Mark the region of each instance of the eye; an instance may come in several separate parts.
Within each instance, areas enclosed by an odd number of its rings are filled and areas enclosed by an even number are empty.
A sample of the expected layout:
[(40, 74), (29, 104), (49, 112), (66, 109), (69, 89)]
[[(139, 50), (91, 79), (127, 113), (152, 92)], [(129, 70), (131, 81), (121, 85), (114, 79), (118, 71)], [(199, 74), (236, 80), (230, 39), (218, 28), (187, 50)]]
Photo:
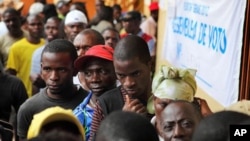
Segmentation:
[(125, 75), (121, 74), (116, 73), (118, 74), (116, 74), (118, 79), (122, 79), (126, 76)]
[(67, 69), (63, 68), (59, 68), (58, 71), (62, 73), (67, 72)]
[(164, 124), (163, 131), (164, 131), (168, 132), (172, 130), (173, 130), (174, 125), (172, 124), (166, 124), (165, 126)]
[(190, 128), (194, 125), (193, 124), (192, 122), (188, 120), (183, 120), (185, 121), (182, 121), (181, 125), (183, 126), (181, 127)]
[(104, 69), (100, 69), (99, 72), (100, 74), (105, 75), (109, 72), (108, 71)]
[(165, 107), (169, 104), (165, 102), (161, 102), (163, 103), (159, 103), (160, 106), (164, 108)]
[(84, 75), (87, 77), (91, 76), (91, 72), (89, 71), (84, 71)]
[(43, 69), (42, 67), (43, 71), (50, 72), (51, 70), (51, 68), (47, 67), (43, 67)]
[(141, 75), (141, 72), (139, 71), (135, 71), (137, 72), (133, 72), (132, 75), (132, 76), (136, 77)]
[(81, 49), (80, 48), (76, 46), (75, 47), (77, 51)]
[(85, 51), (89, 50), (91, 46), (85, 46), (84, 49)]

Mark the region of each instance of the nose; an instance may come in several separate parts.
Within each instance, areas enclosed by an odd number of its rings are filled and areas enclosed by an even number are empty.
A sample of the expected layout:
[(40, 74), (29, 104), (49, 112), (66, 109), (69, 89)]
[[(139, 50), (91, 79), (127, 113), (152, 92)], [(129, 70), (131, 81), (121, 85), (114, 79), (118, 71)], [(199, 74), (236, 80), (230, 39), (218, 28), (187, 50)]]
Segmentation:
[(183, 128), (179, 125), (177, 124), (174, 129), (174, 136), (173, 134), (174, 138), (182, 138), (184, 136), (184, 132)]
[(55, 81), (57, 81), (59, 78), (58, 72), (56, 71), (52, 71), (50, 75), (50, 80)]
[(93, 72), (91, 76), (91, 82), (93, 83), (94, 82), (95, 83), (100, 81), (100, 76), (97, 72)]
[(73, 29), (74, 34), (75, 33), (79, 33), (81, 30), (81, 28), (77, 26), (74, 26)]
[(124, 80), (124, 81), (123, 85), (128, 88), (130, 88), (134, 86), (135, 84), (135, 82), (133, 78), (129, 76), (127, 76)]
[(86, 52), (83, 48), (81, 48), (76, 52), (78, 52), (78, 56), (80, 56), (85, 55), (85, 51)]
[(113, 45), (113, 40), (112, 39), (108, 39), (107, 42), (108, 45), (111, 46)]

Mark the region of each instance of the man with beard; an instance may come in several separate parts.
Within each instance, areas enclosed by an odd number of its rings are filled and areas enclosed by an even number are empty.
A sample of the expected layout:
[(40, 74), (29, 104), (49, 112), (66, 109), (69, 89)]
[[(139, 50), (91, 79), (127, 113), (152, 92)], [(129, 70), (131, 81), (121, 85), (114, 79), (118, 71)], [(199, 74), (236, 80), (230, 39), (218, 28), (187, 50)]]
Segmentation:
[(7, 67), (7, 72), (13, 75), (15, 75), (22, 80), (26, 88), (29, 98), (32, 94), (32, 84), (29, 77), (31, 65), (32, 55), (34, 51), (45, 43), (44, 39), (40, 38), (42, 37), (43, 29), (43, 20), (40, 16), (36, 15), (31, 15), (27, 17), (27, 21), (28, 29), (29, 34), (27, 38), (23, 38), (13, 44), (10, 48), (10, 50), (7, 62), (6, 69)]
[(50, 107), (59, 106), (68, 109), (73, 109), (82, 102), (82, 100), (86, 97), (88, 93), (80, 87), (75, 86), (73, 83), (73, 76), (78, 72), (74, 68), (74, 62), (77, 57), (77, 53), (73, 44), (67, 40), (61, 39), (55, 39), (46, 45), (42, 53), (41, 64), (41, 78), (46, 82), (46, 87), (37, 94), (36, 94), (23, 103), (20, 108), (18, 112), (17, 119), (17, 134), (21, 140), (26, 138), (28, 129), (33, 118), (33, 115), (40, 112), (45, 109)]
[(90, 132), (90, 130), (94, 108), (96, 104), (96, 99), (103, 94), (103, 93), (116, 87), (116, 77), (113, 64), (113, 48), (108, 46), (102, 45), (96, 45), (87, 50), (85, 54), (86, 55), (81, 56), (76, 60), (74, 64), (76, 69), (78, 69), (80, 73), (79, 75), (83, 75), (83, 77), (87, 86), (90, 90), (89, 94), (83, 101), (74, 111), (74, 113), (78, 119), (85, 129), (85, 132), (86, 140), (88, 140)]
[(94, 139), (96, 132), (99, 126), (101, 121), (109, 114), (113, 112), (118, 110), (129, 111), (137, 113), (147, 117), (151, 118), (147, 111), (147, 101), (151, 94), (151, 77), (150, 73), (152, 64), (150, 54), (148, 49), (147, 44), (143, 39), (135, 35), (128, 35), (128, 36), (120, 40), (117, 45), (114, 52), (113, 62), (117, 78), (120, 82), (121, 86), (106, 92), (99, 97), (95, 108), (92, 123), (91, 129), (90, 140)]

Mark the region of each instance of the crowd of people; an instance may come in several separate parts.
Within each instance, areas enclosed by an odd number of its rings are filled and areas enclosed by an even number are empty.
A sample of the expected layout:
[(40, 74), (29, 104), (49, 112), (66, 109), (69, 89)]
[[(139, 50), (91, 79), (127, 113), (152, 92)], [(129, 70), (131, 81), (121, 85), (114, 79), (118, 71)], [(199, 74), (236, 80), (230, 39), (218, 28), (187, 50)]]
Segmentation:
[(30, 7), (28, 15), (24, 16), (20, 13), (24, 3), (18, 3), (22, 6), (8, 5), (1, 13), (1, 22), (7, 30), (0, 29), (0, 140), (7, 141), (49, 141), (53, 140), (72, 141), (115, 141), (119, 140), (130, 141), (169, 141), (173, 140), (194, 141), (220, 141), (229, 139), (229, 124), (247, 124), (250, 118), (245, 109), (234, 106), (219, 112), (212, 111), (205, 99), (196, 97), (197, 87), (195, 76), (197, 70), (190, 68), (178, 68), (164, 65), (155, 72), (156, 49), (157, 43), (157, 24), (159, 7), (157, 2), (152, 2), (149, 7), (150, 16), (143, 20), (142, 15), (139, 11), (124, 11), (117, 3), (112, 7), (106, 6), (104, 0), (96, 0), (96, 14), (92, 19), (88, 17), (88, 13), (84, 2), (73, 2), (69, 0), (58, 0), (53, 4), (47, 4), (45, 0), (35, 0)]

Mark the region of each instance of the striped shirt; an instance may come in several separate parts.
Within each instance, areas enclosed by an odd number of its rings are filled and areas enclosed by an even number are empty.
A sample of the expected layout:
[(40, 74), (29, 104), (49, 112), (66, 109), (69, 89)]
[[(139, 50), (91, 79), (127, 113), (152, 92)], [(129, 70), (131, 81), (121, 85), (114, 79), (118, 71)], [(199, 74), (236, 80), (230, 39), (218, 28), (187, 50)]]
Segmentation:
[[(101, 122), (105, 117), (104, 115), (101, 107), (99, 101), (97, 101), (96, 106), (94, 110), (94, 113), (92, 119), (92, 123), (91, 127), (90, 136), (88, 141), (92, 141), (93, 139), (94, 137), (95, 139), (95, 135), (98, 129)], [(120, 90), (123, 97), (124, 102), (126, 101), (126, 97), (127, 93), (121, 86), (120, 89)]]

